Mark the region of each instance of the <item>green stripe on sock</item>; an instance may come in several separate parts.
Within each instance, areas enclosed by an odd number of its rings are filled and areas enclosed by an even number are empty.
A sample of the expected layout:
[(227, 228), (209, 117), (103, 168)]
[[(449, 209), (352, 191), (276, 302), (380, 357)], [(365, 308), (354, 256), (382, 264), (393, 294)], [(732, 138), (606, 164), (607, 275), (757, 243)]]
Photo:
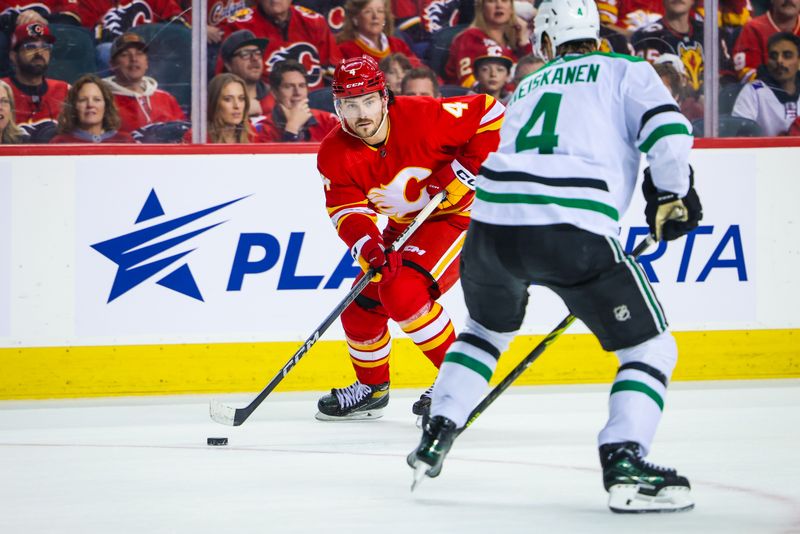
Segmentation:
[(583, 209), (597, 212), (605, 215), (611, 218), (615, 221), (619, 221), (619, 213), (614, 207), (597, 201), (585, 199), (575, 199), (555, 197), (551, 196), (517, 193), (492, 193), (479, 188), (476, 191), (476, 198), (486, 202), (504, 204), (531, 204), (536, 205), (553, 204), (568, 208)]
[(492, 369), (483, 363), (465, 354), (457, 352), (448, 352), (445, 357), (444, 362), (450, 362), (464, 366), (474, 371), (484, 377), (487, 382), (491, 379), (493, 373)]
[(661, 411), (663, 411), (664, 403), (661, 395), (649, 386), (641, 382), (630, 380), (622, 380), (624, 381), (615, 382), (612, 387), (610, 394), (612, 395), (615, 393), (623, 391), (637, 391), (645, 394), (651, 398), (658, 406)]

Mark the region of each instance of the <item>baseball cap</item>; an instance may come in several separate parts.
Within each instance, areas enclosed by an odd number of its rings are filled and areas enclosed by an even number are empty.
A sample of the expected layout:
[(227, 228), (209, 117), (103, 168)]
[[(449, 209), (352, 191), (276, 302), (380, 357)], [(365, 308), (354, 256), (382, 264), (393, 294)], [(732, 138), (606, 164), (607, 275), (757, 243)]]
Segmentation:
[(231, 33), (223, 42), (220, 49), (222, 56), (225, 61), (229, 61), (238, 49), (247, 45), (252, 45), (256, 46), (263, 52), (268, 43), (268, 39), (264, 38), (257, 38), (251, 31), (242, 29)]
[(38, 22), (34, 22), (27, 24), (18, 26), (14, 32), (11, 41), (11, 46), (12, 50), (16, 49), (18, 46), (27, 42), (36, 41), (45, 41), (51, 44), (55, 42), (55, 37), (52, 35), (48, 26)]
[(686, 75), (686, 70), (681, 58), (674, 54), (665, 53), (660, 55), (654, 62), (653, 65), (666, 64), (671, 65), (679, 74)]
[(132, 32), (128, 32), (122, 34), (114, 40), (111, 49), (111, 58), (113, 58), (120, 53), (129, 48), (135, 47), (143, 51), (147, 51), (147, 45), (143, 38), (137, 34)]
[(505, 65), (510, 72), (514, 63), (514, 62), (511, 58), (504, 54), (502, 47), (498, 44), (494, 43), (495, 44), (486, 45), (483, 51), (479, 55), (474, 58), (473, 63), (476, 70), (479, 67), (481, 63), (487, 60), (492, 60), (500, 62)]

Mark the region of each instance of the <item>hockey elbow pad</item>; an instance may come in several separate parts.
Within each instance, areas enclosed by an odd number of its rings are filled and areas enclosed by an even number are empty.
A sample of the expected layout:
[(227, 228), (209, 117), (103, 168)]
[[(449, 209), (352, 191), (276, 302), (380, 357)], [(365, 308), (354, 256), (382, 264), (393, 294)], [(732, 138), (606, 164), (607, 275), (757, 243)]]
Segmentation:
[(679, 197), (676, 193), (658, 190), (653, 183), (649, 167), (645, 169), (642, 190), (646, 202), (645, 215), (650, 232), (654, 235), (657, 241), (665, 240), (669, 241), (674, 240), (694, 230), (702, 219), (702, 206), (694, 187), (693, 169), (690, 165), (690, 187), (685, 197)]

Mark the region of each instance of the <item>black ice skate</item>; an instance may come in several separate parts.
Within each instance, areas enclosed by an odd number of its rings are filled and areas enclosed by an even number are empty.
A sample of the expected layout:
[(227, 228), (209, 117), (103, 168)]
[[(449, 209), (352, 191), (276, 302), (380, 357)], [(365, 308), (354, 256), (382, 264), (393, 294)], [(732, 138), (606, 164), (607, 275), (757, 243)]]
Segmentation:
[(319, 399), (318, 404), (319, 411), (315, 417), (319, 420), (351, 420), (380, 418), (383, 414), (383, 409), (388, 405), (389, 397), (389, 382), (376, 385), (368, 385), (357, 382), (345, 388), (333, 388), (330, 393)]
[(411, 487), (412, 492), (425, 476), (432, 478), (438, 476), (441, 471), (444, 459), (458, 434), (456, 423), (442, 416), (434, 416), (429, 419), (424, 427), (420, 443), (417, 448), (408, 455), (407, 462), (409, 466), (415, 469), (414, 480)]
[(691, 489), (688, 479), (677, 474), (676, 470), (653, 465), (642, 458), (640, 445), (634, 442), (622, 442), (624, 443), (607, 444), (600, 446), (600, 458), (603, 469), (603, 480), (605, 489), (609, 492), (608, 506), (613, 512), (620, 513), (673, 512), (691, 510), (694, 506), (691, 496)]
[(418, 416), (417, 421), (417, 427), (422, 429), (426, 425), (429, 416), (434, 386), (432, 384), (420, 397), (412, 406), (412, 413)]

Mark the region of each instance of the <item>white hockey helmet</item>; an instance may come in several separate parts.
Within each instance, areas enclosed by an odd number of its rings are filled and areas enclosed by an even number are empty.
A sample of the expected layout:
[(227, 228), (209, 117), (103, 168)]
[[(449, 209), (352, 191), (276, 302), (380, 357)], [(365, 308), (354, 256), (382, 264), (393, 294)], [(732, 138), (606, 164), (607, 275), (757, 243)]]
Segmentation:
[(546, 33), (551, 41), (554, 52), (561, 45), (570, 41), (590, 39), (598, 40), (600, 27), (599, 13), (594, 0), (544, 0), (540, 5), (534, 21), (533, 46), (534, 52), (546, 58), (546, 54), (542, 47), (542, 36)]

